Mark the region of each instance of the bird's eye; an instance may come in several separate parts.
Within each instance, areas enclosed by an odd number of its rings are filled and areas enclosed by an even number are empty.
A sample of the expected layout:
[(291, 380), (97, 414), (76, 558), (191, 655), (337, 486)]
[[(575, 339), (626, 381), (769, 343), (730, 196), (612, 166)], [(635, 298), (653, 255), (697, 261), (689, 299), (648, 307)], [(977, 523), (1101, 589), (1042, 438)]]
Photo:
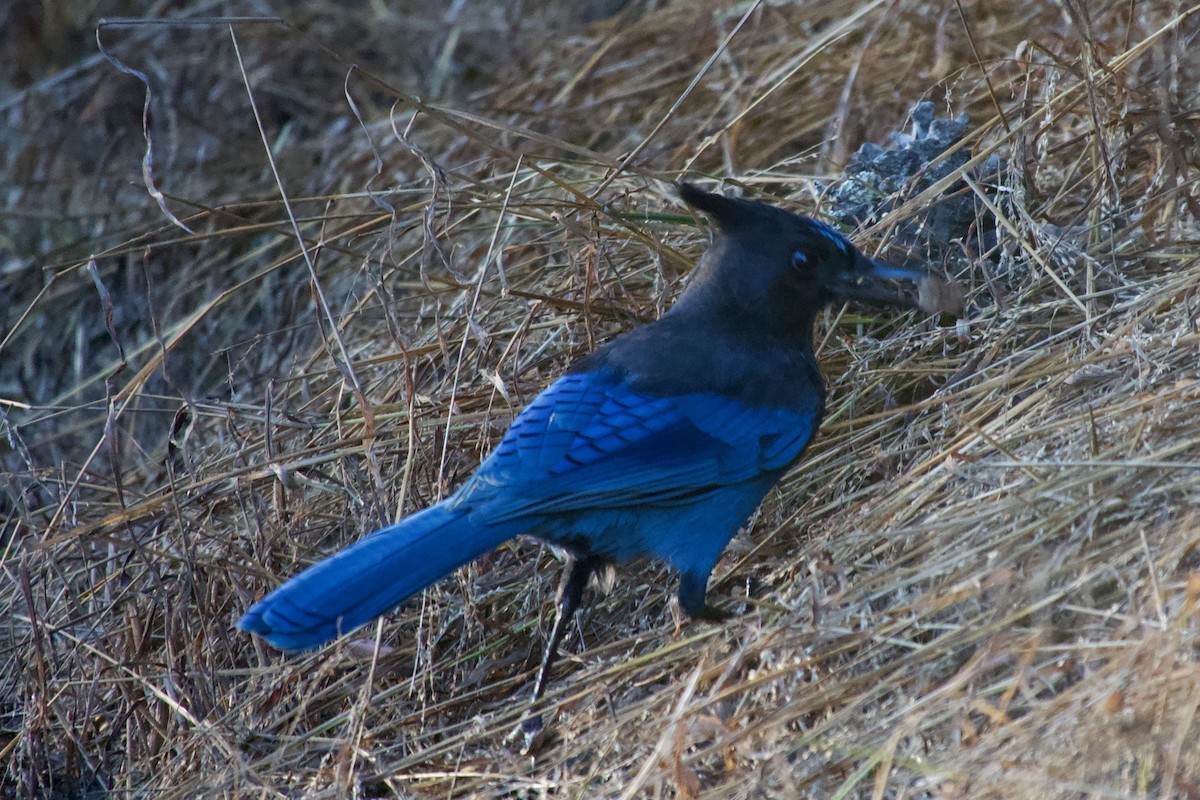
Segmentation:
[(806, 252), (801, 249), (795, 249), (791, 255), (791, 266), (795, 269), (802, 269), (807, 266), (809, 262), (809, 258)]

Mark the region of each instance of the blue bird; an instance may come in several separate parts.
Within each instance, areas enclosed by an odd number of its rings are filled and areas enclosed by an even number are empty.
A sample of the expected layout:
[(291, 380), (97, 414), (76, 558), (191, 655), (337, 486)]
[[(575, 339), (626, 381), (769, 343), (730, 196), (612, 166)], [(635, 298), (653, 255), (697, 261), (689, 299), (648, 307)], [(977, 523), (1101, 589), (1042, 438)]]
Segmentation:
[(863, 256), (844, 236), (822, 223), (763, 203), (725, 197), (681, 183), (681, 199), (714, 219), (720, 232), (679, 299), (662, 318), (618, 337), (576, 363), (527, 406), (476, 472), (451, 497), (378, 531), (301, 572), (251, 607), (238, 624), (286, 651), (313, 648), (367, 623), (459, 567), (523, 533), (544, 539), (569, 554), (557, 601), (558, 612), (535, 683), (534, 700), (540, 698), (562, 637), (592, 573), (610, 564), (648, 555), (662, 560), (679, 572), (678, 603), (690, 617), (719, 622), (728, 615), (705, 601), (708, 579), (725, 546), (813, 439), (824, 410), (825, 389), (813, 349), (814, 316), (829, 303), (851, 299), (909, 307), (917, 304), (878, 283), (890, 279), (923, 280), (926, 273), (895, 268)]

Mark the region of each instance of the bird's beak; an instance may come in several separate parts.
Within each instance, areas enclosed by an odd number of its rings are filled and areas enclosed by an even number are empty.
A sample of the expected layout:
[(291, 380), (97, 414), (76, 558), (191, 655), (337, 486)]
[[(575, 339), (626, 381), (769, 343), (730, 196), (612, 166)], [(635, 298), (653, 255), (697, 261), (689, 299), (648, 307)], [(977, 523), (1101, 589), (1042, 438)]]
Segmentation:
[[(856, 251), (854, 269), (835, 284), (834, 293), (838, 298), (846, 300), (858, 300), (877, 305), (886, 305), (920, 309), (929, 314), (948, 314), (962, 320), (966, 311), (966, 303), (963, 288), (953, 281), (940, 278), (922, 270), (896, 267), (881, 261), (870, 259)], [(915, 297), (884, 285), (884, 281), (906, 281), (916, 284)]]
[(854, 269), (840, 280), (835, 289), (835, 293), (840, 299), (857, 300), (877, 305), (886, 305), (910, 308), (919, 307), (917, 298), (884, 285), (884, 281), (907, 281), (918, 285), (930, 278), (926, 271), (896, 267), (881, 261), (875, 260), (856, 252)]

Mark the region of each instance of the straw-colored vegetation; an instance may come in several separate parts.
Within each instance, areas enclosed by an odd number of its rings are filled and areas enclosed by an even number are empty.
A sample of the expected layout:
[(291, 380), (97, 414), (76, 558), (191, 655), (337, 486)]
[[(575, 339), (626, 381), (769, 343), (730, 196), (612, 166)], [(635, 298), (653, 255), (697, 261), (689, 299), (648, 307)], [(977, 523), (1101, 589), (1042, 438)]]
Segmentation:
[[(0, 56), (19, 65), (0, 98), (4, 217), (0, 237), (0, 605), (3, 797), (1200, 798), (1200, 190), (1200, 13), (1187, 3), (789, 2), (635, 2), (620, 16), (585, 21), (573, 3), (317, 3), (292, 4), (286, 20), (204, 17), (264, 13), (260, 4), (171, 4), (171, 22), (100, 27), (59, 4), (7, 11)], [(505, 546), (344, 643), (288, 658), (232, 627), (252, 600), (314, 560), (457, 487), (527, 399), (598, 342), (662, 312), (683, 284), (707, 234), (672, 196), (671, 180), (722, 178), (808, 213), (822, 213), (823, 189), (862, 141), (884, 142), (920, 99), (972, 119), (965, 147), (1006, 165), (997, 182), (966, 187), (988, 199), (999, 245), (939, 253), (934, 264), (968, 290), (968, 323), (836, 308), (819, 323), (830, 410), (816, 445), (718, 565), (714, 599), (745, 612), (725, 625), (686, 624), (672, 603), (673, 576), (654, 564), (633, 565), (579, 617), (548, 699), (554, 736), (534, 759), (504, 743), (520, 715), (552, 613), (558, 562), (533, 541)], [(895, 226), (938, 200), (935, 185), (854, 238), (870, 251), (916, 260), (893, 246)]]

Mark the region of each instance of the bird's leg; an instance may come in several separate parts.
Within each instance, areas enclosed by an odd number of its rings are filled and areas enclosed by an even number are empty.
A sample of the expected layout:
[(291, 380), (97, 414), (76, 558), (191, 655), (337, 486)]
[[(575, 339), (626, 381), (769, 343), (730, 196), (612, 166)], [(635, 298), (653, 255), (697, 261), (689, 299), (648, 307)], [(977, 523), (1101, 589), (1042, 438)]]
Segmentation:
[(558, 590), (556, 619), (549, 639), (545, 648), (535, 683), (532, 699), (535, 703), (542, 697), (549, 674), (557, 655), (558, 648), (570, 622), (581, 601), (583, 592), (593, 571), (598, 565), (598, 560), (590, 556), (579, 558), (572, 557), (568, 559)]
[[(546, 646), (535, 681), (531, 705), (535, 705), (542, 697), (561, 642), (579, 604), (592, 572), (601, 564), (601, 560), (593, 556), (586, 556), (581, 558), (569, 557), (558, 590), (556, 619)], [(540, 714), (534, 714), (531, 709), (513, 733), (522, 739), (521, 751), (526, 754), (537, 751), (544, 737), (544, 730)]]
[(681, 574), (678, 596), (680, 606), (689, 617), (710, 622), (722, 622), (733, 616), (732, 612), (721, 609), (708, 604), (705, 599), (709, 573), (700, 574), (691, 572)]

